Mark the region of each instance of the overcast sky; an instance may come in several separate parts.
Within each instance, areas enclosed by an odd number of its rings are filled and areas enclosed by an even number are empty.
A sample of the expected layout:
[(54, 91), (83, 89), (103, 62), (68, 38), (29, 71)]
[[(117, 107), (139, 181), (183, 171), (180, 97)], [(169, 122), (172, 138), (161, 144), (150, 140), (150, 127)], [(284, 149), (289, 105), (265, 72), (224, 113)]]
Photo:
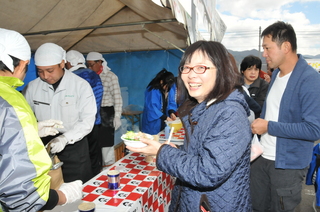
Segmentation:
[(227, 29), (222, 42), (228, 49), (235, 51), (241, 51), (255, 49), (259, 50), (259, 27), (261, 27), (261, 31), (269, 25), (279, 20), (287, 22), (291, 24), (295, 30), (297, 37), (298, 53), (310, 55), (315, 55), (320, 54), (320, 0), (238, 0), (216, 0), (216, 7), (227, 27)]

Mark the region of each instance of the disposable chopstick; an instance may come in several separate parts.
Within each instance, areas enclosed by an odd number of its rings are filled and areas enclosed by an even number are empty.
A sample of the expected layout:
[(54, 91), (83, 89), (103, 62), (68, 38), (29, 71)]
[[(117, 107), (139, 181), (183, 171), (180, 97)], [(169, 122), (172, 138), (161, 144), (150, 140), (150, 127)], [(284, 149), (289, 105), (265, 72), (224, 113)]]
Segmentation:
[(169, 144), (172, 137), (173, 131), (174, 131), (174, 127), (172, 127), (167, 141), (166, 143)]

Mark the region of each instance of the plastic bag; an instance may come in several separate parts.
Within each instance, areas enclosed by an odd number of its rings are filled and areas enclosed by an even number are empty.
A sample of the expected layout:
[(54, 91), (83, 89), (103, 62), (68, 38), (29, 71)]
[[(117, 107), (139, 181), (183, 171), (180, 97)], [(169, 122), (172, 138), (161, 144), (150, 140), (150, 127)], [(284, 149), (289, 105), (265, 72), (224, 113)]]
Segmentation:
[(62, 171), (61, 165), (56, 168), (54, 168), (54, 165), (58, 164), (61, 162), (56, 154), (51, 154), (50, 148), (51, 150), (50, 144), (52, 143), (48, 143), (47, 147), (47, 151), (49, 155), (52, 160), (53, 164), (51, 165), (53, 165), (51, 169), (48, 173), (49, 176), (51, 176), (50, 187), (51, 189), (55, 189), (56, 190), (60, 188), (60, 187), (64, 182)]
[(206, 194), (202, 194), (200, 200), (200, 212), (210, 212), (211, 210), (209, 204), (209, 202), (207, 198)]
[(264, 150), (263, 147), (260, 142), (257, 136), (257, 134), (254, 134), (254, 135), (251, 142), (251, 154), (250, 161), (252, 162), (254, 160), (262, 154)]

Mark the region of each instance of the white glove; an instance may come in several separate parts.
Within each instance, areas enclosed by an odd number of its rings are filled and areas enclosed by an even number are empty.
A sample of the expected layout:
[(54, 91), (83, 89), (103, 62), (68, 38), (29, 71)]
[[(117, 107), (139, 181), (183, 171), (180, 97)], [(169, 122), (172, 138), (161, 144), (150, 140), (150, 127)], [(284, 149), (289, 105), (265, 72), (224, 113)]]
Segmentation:
[(115, 130), (116, 130), (121, 126), (121, 122), (120, 117), (115, 116), (114, 119), (113, 123), (114, 125)]
[(59, 128), (64, 128), (63, 123), (63, 122), (59, 120), (55, 120), (49, 119), (51, 120), (47, 120), (38, 122), (38, 133), (40, 137), (45, 137), (50, 135), (52, 136), (57, 134), (60, 132), (56, 129)]
[(81, 180), (77, 180), (69, 183), (64, 183), (60, 186), (59, 190), (65, 195), (66, 199), (66, 203), (62, 205), (64, 205), (70, 203), (72, 203), (76, 201), (81, 199), (82, 197), (82, 184), (83, 184)]
[(51, 145), (51, 153), (58, 153), (62, 151), (64, 149), (68, 142), (66, 137), (63, 135), (61, 135), (55, 138), (50, 141)]

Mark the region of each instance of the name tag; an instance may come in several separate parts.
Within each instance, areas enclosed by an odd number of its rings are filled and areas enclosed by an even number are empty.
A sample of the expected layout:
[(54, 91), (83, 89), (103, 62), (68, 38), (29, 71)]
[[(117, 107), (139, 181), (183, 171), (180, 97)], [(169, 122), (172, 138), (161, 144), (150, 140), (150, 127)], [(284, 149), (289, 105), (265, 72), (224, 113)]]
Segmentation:
[(46, 105), (50, 105), (50, 103), (43, 102), (39, 101), (33, 100), (33, 103), (36, 105), (40, 105), (41, 104)]

